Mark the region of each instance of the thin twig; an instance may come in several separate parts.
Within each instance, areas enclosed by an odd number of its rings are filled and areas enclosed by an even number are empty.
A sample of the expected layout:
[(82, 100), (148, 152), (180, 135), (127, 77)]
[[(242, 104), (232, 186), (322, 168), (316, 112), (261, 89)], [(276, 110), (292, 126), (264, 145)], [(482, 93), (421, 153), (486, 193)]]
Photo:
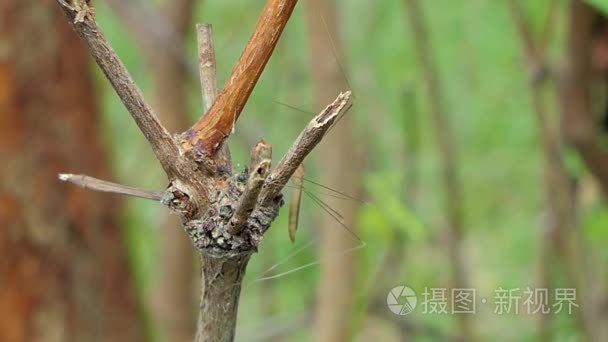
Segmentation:
[(58, 176), (60, 180), (68, 182), (79, 186), (83, 188), (98, 191), (136, 197), (158, 201), (162, 198), (163, 192), (147, 190), (124, 185), (102, 180), (85, 175), (63, 174), (59, 174)]
[(70, 4), (63, 0), (56, 0), (66, 14), (72, 27), (87, 44), (92, 55), (110, 82), (125, 106), (150, 144), (155, 155), (161, 164), (166, 173), (171, 177), (177, 174), (175, 166), (179, 153), (177, 145), (170, 134), (161, 124), (144, 98), (140, 90), (135, 84), (131, 76), (99, 28), (94, 18), (93, 13), (86, 0), (72, 0)]
[(268, 0), (259, 20), (254, 32), (237, 63), (233, 69), (226, 85), (208, 112), (191, 128), (183, 134), (180, 144), (183, 151), (187, 151), (196, 146), (200, 153), (204, 155), (213, 155), (230, 134), (232, 129), (270, 57), (282, 32), (298, 0)]
[(204, 107), (204, 113), (208, 112), (217, 97), (218, 90), (217, 89), (216, 60), (213, 41), (212, 26), (206, 23), (196, 25), (199, 60), (199, 71), (202, 95)]
[(531, 28), (526, 19), (522, 8), (519, 2), (515, 0), (506, 0), (521, 42), (525, 63), (528, 67), (529, 71), (529, 78), (534, 86), (538, 86), (546, 80), (549, 75), (549, 69), (547, 61), (545, 57), (545, 50), (549, 40), (554, 30), (553, 24), (554, 11), (554, 1), (550, 6), (549, 11), (543, 25), (540, 39), (536, 42)]
[(310, 152), (320, 141), (339, 115), (344, 111), (351, 97), (351, 92), (349, 91), (340, 94), (333, 103), (329, 105), (308, 124), (269, 176), (260, 195), (259, 204), (266, 205), (271, 201), (279, 194), (290, 178), (304, 159)]
[[(217, 81), (217, 71), (216, 58), (213, 40), (213, 33), (211, 24), (197, 24), (196, 26), (199, 61), (199, 74), (204, 112), (207, 113), (216, 99), (218, 94)], [(223, 142), (219, 152), (215, 159), (218, 169), (231, 173), (232, 171), (231, 154), (227, 143)]]

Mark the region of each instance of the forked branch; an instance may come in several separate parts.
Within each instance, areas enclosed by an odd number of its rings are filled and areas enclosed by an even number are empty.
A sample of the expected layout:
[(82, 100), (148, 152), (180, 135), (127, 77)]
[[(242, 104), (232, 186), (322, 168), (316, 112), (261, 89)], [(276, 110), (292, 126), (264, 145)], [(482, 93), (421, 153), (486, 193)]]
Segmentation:
[(232, 72), (225, 86), (207, 114), (203, 116), (195, 125), (183, 134), (180, 143), (183, 152), (194, 149), (197, 154), (208, 156), (213, 156), (230, 134), (233, 127), (267, 63), (271, 56), (281, 34), (298, 0), (268, 0), (259, 19), (255, 30)]

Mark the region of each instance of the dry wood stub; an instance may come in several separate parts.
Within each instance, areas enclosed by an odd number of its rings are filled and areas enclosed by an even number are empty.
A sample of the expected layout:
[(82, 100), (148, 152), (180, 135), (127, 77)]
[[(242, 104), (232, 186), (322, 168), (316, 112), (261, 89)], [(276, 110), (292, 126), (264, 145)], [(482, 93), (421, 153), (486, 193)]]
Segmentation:
[(185, 231), (191, 239), (193, 244), (198, 250), (218, 256), (227, 256), (256, 251), (262, 239), (264, 233), (278, 214), (279, 209), (283, 204), (282, 194), (278, 193), (269, 203), (258, 204), (258, 197), (264, 183), (270, 172), (271, 158), (271, 146), (264, 141), (260, 141), (251, 151), (251, 167), (229, 177), (223, 172), (216, 173), (212, 179), (205, 179), (208, 187), (206, 207), (198, 207), (190, 200), (190, 196), (179, 181), (174, 181), (161, 198), (161, 202), (180, 215)]
[(264, 233), (278, 214), (280, 208), (284, 203), (282, 195), (276, 196), (269, 206), (257, 206), (249, 212), (241, 231), (235, 234), (231, 233), (232, 219), (239, 208), (246, 191), (249, 171), (245, 169), (244, 171), (231, 177), (224, 188), (215, 192), (215, 198), (211, 199), (208, 208), (200, 219), (184, 220), (184, 229), (191, 239), (195, 247), (202, 252), (218, 256), (225, 256), (252, 252), (256, 251), (263, 237)]

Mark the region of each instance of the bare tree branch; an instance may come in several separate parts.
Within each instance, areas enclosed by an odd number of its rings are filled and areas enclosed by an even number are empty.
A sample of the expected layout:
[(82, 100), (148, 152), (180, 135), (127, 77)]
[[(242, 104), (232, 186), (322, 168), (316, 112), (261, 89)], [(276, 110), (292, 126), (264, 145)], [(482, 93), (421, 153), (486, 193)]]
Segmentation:
[[(199, 72), (204, 111), (206, 114), (208, 112), (218, 95), (217, 80), (217, 70), (215, 52), (214, 48), (212, 26), (209, 24), (196, 24), (199, 61)], [(232, 167), (230, 151), (226, 142), (222, 142), (220, 150), (215, 159), (219, 169), (228, 172), (232, 172)]]
[(162, 198), (163, 192), (147, 190), (133, 187), (110, 182), (84, 175), (64, 174), (59, 174), (59, 179), (79, 186), (83, 188), (92, 190), (136, 197), (158, 201)]
[(192, 0), (184, 1), (169, 1), (169, 8), (165, 9), (167, 15), (160, 15), (160, 13), (149, 6), (145, 6), (142, 0), (106, 0), (110, 8), (113, 12), (121, 21), (126, 29), (136, 38), (136, 42), (140, 44), (147, 55), (151, 55), (158, 52), (159, 47), (180, 67), (181, 71), (185, 73), (190, 81), (195, 80), (196, 67), (184, 52), (181, 45), (191, 21), (178, 19), (185, 17), (185, 12), (189, 11), (192, 6)]
[[(421, 64), (424, 81), (427, 87), (431, 118), (438, 143), (438, 150), (441, 160), (441, 174), (445, 196), (445, 205), (448, 228), (446, 232), (447, 236), (448, 257), (451, 263), (451, 286), (456, 288), (467, 286), (468, 279), (462, 249), (462, 244), (464, 225), (462, 201), (462, 186), (458, 173), (459, 164), (457, 148), (453, 130), (444, 101), (444, 97), (439, 76), (433, 61), (429, 36), (427, 31), (424, 13), (420, 6), (421, 1), (415, 0), (405, 0), (407, 15), (419, 63)], [(466, 315), (459, 315), (458, 321), (461, 337), (466, 340), (474, 340), (474, 334), (470, 317)]]
[(212, 27), (211, 24), (196, 24), (198, 52), (199, 56), (199, 71), (202, 95), (204, 107), (204, 113), (208, 112), (217, 97), (218, 90), (217, 89), (216, 60), (214, 48)]
[(346, 110), (351, 97), (351, 92), (348, 91), (340, 94), (333, 103), (329, 105), (308, 124), (269, 176), (260, 195), (259, 202), (264, 207), (275, 198), (281, 191), (290, 178), (304, 159), (320, 141), (339, 116)]
[(550, 73), (548, 64), (545, 58), (545, 49), (554, 30), (554, 22), (555, 2), (551, 3), (541, 31), (540, 40), (536, 42), (531, 28), (526, 19), (520, 4), (517, 0), (507, 0), (507, 4), (516, 27), (518, 31), (520, 40), (522, 44), (523, 56), (525, 60), (525, 64), (528, 68), (529, 77), (533, 84), (537, 85), (546, 80)]
[(233, 69), (226, 85), (208, 112), (191, 128), (183, 134), (180, 144), (183, 151), (187, 151), (194, 148), (196, 153), (212, 157), (229, 135), (232, 129), (271, 55), (282, 32), (298, 0), (268, 0), (259, 20), (254, 32), (237, 63)]
[[(551, 286), (551, 261), (557, 257), (564, 262), (564, 269), (572, 285), (580, 290), (582, 304), (576, 319), (591, 340), (596, 333), (598, 320), (594, 313), (594, 304), (589, 300), (590, 296), (589, 278), (585, 261), (589, 256), (584, 254), (579, 232), (576, 228), (576, 205), (570, 177), (561, 156), (561, 148), (560, 133), (548, 114), (542, 79), (537, 78), (537, 71), (547, 64), (544, 51), (553, 28), (552, 26), (553, 6), (550, 8), (539, 41), (535, 42), (522, 10), (517, 1), (510, 0), (509, 3), (514, 23), (518, 30), (522, 44), (522, 52), (529, 70), (530, 90), (539, 133), (539, 138), (544, 154), (545, 193), (547, 210), (547, 216), (544, 222), (545, 226), (539, 235), (539, 287)], [(546, 315), (539, 315), (540, 335), (549, 340), (552, 333), (549, 323), (550, 318)], [(554, 81), (567, 82), (567, 77), (559, 80), (553, 78)], [(586, 87), (586, 84), (576, 84), (575, 87)], [(566, 105), (562, 100), (562, 108)], [(569, 85), (559, 84), (563, 87)]]
[(161, 124), (143, 97), (142, 93), (133, 81), (131, 76), (102, 33), (94, 19), (92, 9), (85, 0), (74, 0), (69, 4), (63, 0), (56, 0), (64, 11), (74, 29), (87, 44), (92, 55), (108, 79), (153, 149), (155, 155), (168, 175), (172, 176), (176, 174), (174, 165), (179, 153), (177, 146), (171, 135)]

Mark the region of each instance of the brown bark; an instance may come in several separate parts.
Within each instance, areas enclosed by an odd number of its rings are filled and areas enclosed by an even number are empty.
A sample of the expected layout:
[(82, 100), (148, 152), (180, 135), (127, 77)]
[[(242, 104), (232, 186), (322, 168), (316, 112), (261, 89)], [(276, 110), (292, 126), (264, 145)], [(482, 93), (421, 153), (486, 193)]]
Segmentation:
[(592, 82), (591, 65), (591, 38), (593, 21), (596, 14), (593, 8), (582, 0), (570, 0), (568, 23), (566, 66), (561, 95), (563, 111), (562, 120), (562, 129), (565, 137), (574, 145), (589, 170), (599, 182), (605, 195), (608, 194), (608, 148), (602, 139), (597, 122), (594, 118), (591, 103), (591, 86)]
[(202, 253), (201, 258), (202, 273), (201, 305), (195, 342), (218, 341), (233, 341), (234, 337), (241, 285), (247, 265), (251, 256), (249, 253), (230, 257), (218, 257)]
[[(561, 96), (562, 123), (575, 125), (564, 130), (572, 139), (580, 128), (586, 125), (593, 125), (586, 128), (593, 129), (594, 125), (587, 112), (579, 112), (590, 108), (589, 101), (590, 78), (579, 74), (589, 67), (589, 46), (590, 31), (593, 15), (587, 6), (577, 1), (571, 3), (568, 50), (566, 77), (558, 79), (549, 74), (544, 48), (548, 44), (546, 33), (551, 31), (552, 27), (545, 27), (540, 40), (536, 43), (530, 27), (526, 21), (522, 10), (516, 1), (510, 0), (509, 5), (522, 42), (522, 50), (529, 72), (530, 90), (539, 132), (540, 144), (543, 150), (547, 216), (544, 221), (546, 225), (541, 232), (539, 244), (539, 287), (549, 288), (551, 284), (551, 268), (553, 260), (560, 260), (572, 286), (577, 288), (580, 304), (580, 312), (576, 312), (577, 321), (589, 340), (602, 340), (601, 315), (593, 296), (589, 270), (587, 266), (589, 254), (585, 252), (580, 229), (577, 225), (576, 200), (570, 177), (561, 156), (561, 133), (556, 124), (547, 111), (545, 88), (548, 80), (559, 81), (557, 87), (570, 92)], [(549, 325), (549, 315), (541, 314), (539, 318), (540, 337), (544, 340), (551, 340), (551, 331)], [(578, 145), (579, 153), (583, 154), (585, 149)], [(583, 83), (572, 84), (573, 78)], [(547, 20), (546, 25), (550, 25), (551, 21)], [(591, 140), (598, 138), (590, 135)], [(588, 38), (578, 37), (582, 34)], [(577, 138), (572, 142), (578, 144)], [(586, 134), (594, 134), (591, 130)], [(588, 164), (589, 170), (594, 168)]]
[(98, 133), (98, 115), (86, 52), (76, 36), (70, 29), (59, 9), (53, 2), (29, 0), (10, 0), (0, 3), (0, 39), (4, 47), (0, 60), (0, 164), (0, 225), (3, 229), (0, 240), (0, 341), (137, 341), (143, 338), (117, 218), (118, 208), (116, 201), (104, 194), (92, 195), (79, 188), (66, 186), (57, 180), (57, 173), (70, 169), (79, 169), (97, 175), (106, 175), (103, 150)]
[[(352, 315), (356, 269), (356, 254), (348, 253), (336, 258), (336, 252), (351, 249), (356, 242), (331, 216), (324, 216), (319, 223), (320, 259), (324, 261), (321, 266), (314, 320), (316, 341), (345, 341), (349, 339)], [(338, 29), (336, 3), (332, 1), (318, 0), (308, 0), (306, 4), (308, 27), (311, 51), (311, 66), (316, 106), (320, 106), (337, 93), (341, 89), (345, 87), (345, 78), (333, 53), (335, 47), (336, 54), (340, 56), (340, 43)], [(320, 162), (322, 166), (321, 182), (352, 193), (357, 197), (361, 190), (360, 186), (362, 159), (353, 136), (352, 120), (344, 119), (338, 122), (320, 149)], [(357, 206), (356, 202), (327, 199), (327, 203), (344, 217), (344, 224), (355, 230)]]
[(213, 154), (219, 149), (230, 134), (233, 127), (267, 63), (290, 16), (298, 0), (268, 0), (261, 14), (254, 32), (242, 53), (226, 84), (207, 114), (203, 116), (191, 129), (184, 134), (181, 142), (181, 148), (186, 151), (200, 144), (199, 152), (205, 154)]
[[(605, 195), (608, 194), (608, 149), (602, 136), (599, 123), (595, 118), (592, 108), (592, 90), (593, 78), (591, 65), (592, 37), (592, 29), (594, 21), (599, 14), (588, 4), (579, 0), (570, 0), (567, 24), (567, 40), (565, 66), (565, 72), (560, 84), (560, 93), (562, 116), (562, 132), (567, 139), (577, 150), (590, 173), (596, 178)], [(583, 327), (590, 341), (604, 341), (608, 335), (608, 330), (605, 325), (606, 313), (599, 306), (607, 301), (605, 293), (594, 293), (597, 281), (593, 276), (586, 263), (589, 257), (584, 248), (580, 230), (571, 230), (570, 235), (563, 237), (564, 243), (563, 247), (569, 255), (564, 260), (570, 280), (581, 292), (581, 310), (578, 316), (579, 322)]]
[[(434, 64), (424, 14), (418, 0), (405, 0), (407, 17), (410, 25), (416, 54), (422, 69), (423, 78), (428, 91), (427, 96), (429, 100), (431, 120), (438, 144), (438, 153), (441, 159), (441, 168), (442, 180), (445, 193), (445, 206), (447, 222), (447, 243), (448, 255), (451, 265), (451, 288), (466, 288), (468, 283), (462, 247), (463, 231), (463, 216), (461, 183), (458, 174), (458, 153), (453, 130), (444, 101), (445, 100), (438, 73)], [(457, 315), (461, 338), (468, 341), (474, 338), (469, 315)]]

